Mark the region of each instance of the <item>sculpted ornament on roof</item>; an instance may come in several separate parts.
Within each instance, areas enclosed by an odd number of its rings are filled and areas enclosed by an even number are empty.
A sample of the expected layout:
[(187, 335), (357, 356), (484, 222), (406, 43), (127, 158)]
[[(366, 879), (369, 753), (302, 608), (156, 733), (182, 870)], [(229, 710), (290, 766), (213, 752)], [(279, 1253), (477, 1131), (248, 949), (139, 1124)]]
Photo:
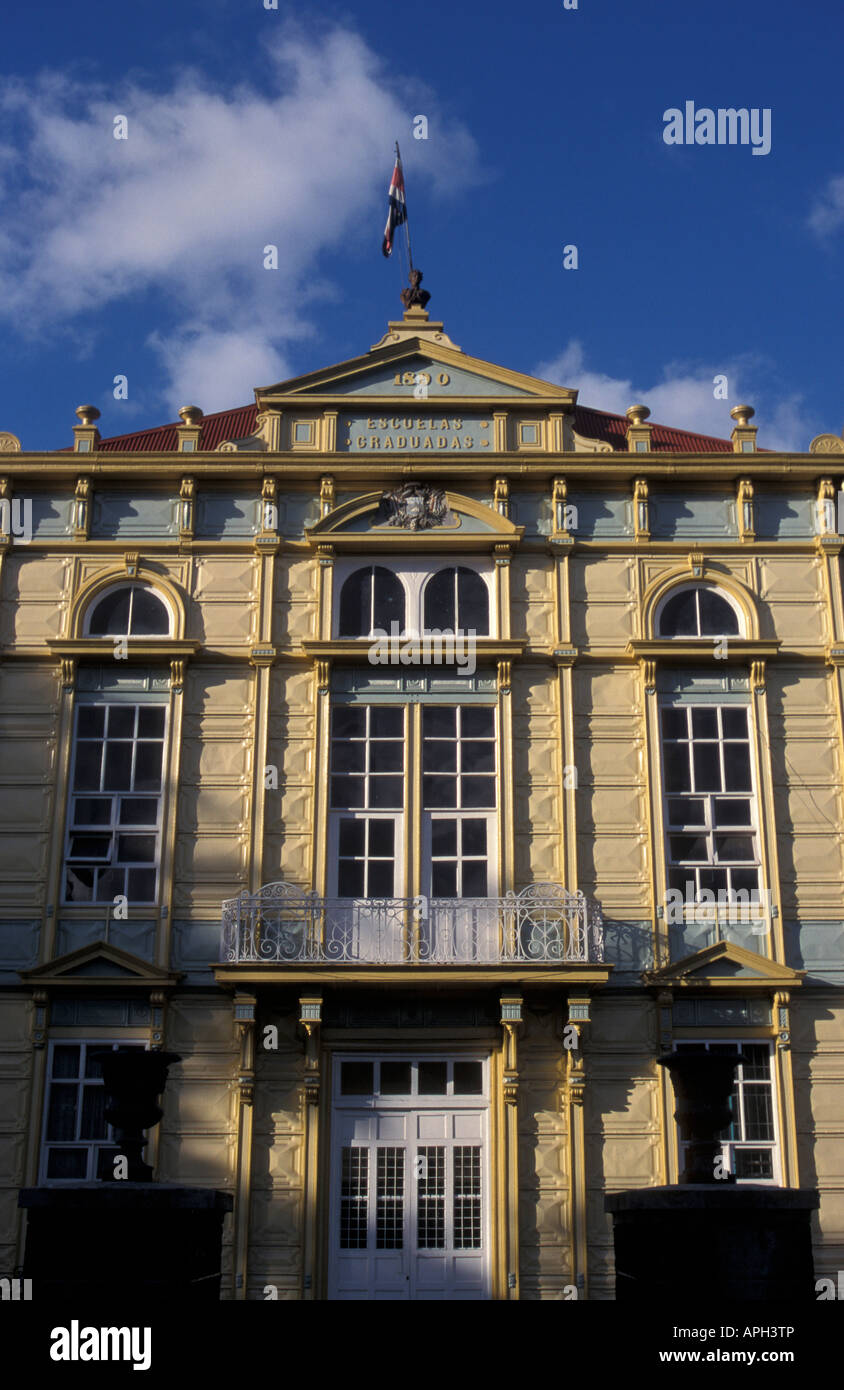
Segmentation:
[(382, 514), (386, 514), (384, 524), (399, 527), (413, 532), (453, 523), (455, 519), (448, 506), (444, 490), (429, 484), (408, 482), (382, 493), (381, 506)]

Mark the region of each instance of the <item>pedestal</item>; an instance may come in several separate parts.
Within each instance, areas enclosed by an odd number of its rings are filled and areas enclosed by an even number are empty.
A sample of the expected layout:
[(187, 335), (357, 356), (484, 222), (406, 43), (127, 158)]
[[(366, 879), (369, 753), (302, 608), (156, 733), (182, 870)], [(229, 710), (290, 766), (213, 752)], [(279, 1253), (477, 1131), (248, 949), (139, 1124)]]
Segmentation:
[(210, 1189), (127, 1181), (23, 1189), (18, 1204), (28, 1211), (23, 1276), (32, 1279), (34, 1297), (91, 1297), (97, 1300), (206, 1303), (219, 1301), (223, 1219), (233, 1206), (231, 1194)]
[(811, 1240), (811, 1212), (820, 1205), (817, 1191), (809, 1189), (787, 1189), (749, 1184), (720, 1186), (710, 1183), (638, 1189), (605, 1196), (605, 1209), (613, 1214), (617, 1301), (694, 1300), (813, 1300), (815, 1296)]

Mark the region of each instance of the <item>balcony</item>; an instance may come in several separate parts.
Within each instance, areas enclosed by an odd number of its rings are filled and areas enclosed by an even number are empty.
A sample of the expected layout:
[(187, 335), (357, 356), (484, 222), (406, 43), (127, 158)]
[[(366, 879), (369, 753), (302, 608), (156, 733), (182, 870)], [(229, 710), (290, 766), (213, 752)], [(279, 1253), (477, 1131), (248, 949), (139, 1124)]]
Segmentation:
[(327, 898), (278, 881), (253, 894), (245, 892), (223, 904), (221, 962), (225, 964), (273, 964), (293, 966), (541, 966), (603, 963), (603, 922), (597, 904), (554, 883), (536, 884), (503, 897), (478, 899), (412, 898), (358, 899)]

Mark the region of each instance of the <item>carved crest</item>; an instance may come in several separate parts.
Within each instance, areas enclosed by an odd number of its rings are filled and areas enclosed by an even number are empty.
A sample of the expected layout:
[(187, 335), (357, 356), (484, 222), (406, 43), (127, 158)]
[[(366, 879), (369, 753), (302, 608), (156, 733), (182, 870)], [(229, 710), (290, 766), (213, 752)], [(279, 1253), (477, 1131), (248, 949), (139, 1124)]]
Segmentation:
[(429, 484), (412, 482), (406, 482), (382, 493), (381, 510), (384, 524), (412, 531), (423, 530), (452, 523), (455, 519), (448, 506), (444, 490)]

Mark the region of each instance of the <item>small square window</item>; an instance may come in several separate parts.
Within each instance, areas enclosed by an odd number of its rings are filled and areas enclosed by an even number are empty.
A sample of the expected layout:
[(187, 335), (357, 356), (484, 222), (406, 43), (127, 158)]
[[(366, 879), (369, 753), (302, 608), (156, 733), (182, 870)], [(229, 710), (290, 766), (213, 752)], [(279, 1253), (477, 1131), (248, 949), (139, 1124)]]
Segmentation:
[(741, 451), (744, 452), (755, 452), (755, 447), (753, 441), (749, 440), (742, 440)]
[(635, 452), (648, 452), (648, 442), (645, 440), (636, 440), (635, 443)]
[(535, 445), (539, 442), (538, 435), (538, 424), (520, 424), (520, 443), (523, 445)]
[(191, 452), (196, 451), (196, 439), (181, 439), (181, 452)]
[(313, 422), (297, 422), (294, 426), (294, 441), (298, 443), (310, 443), (312, 440)]

